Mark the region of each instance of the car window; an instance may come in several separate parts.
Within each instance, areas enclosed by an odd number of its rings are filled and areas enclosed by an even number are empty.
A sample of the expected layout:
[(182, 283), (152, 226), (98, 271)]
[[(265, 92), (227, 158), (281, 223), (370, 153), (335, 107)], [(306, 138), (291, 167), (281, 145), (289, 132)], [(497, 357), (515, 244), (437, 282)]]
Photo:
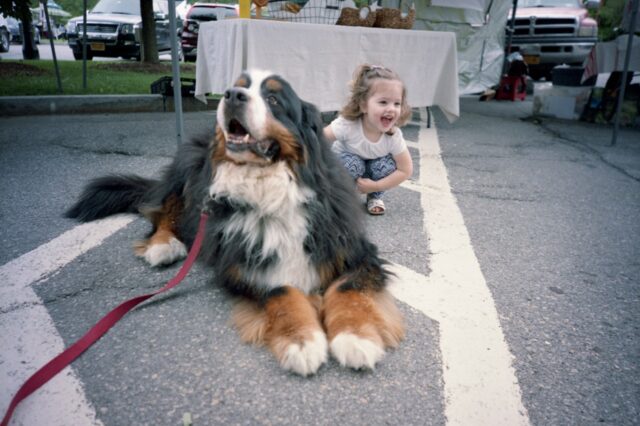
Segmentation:
[(236, 10), (231, 8), (215, 7), (193, 7), (189, 14), (189, 19), (193, 19), (201, 21), (210, 21), (221, 20), (228, 16), (237, 16)]
[[(92, 10), (91, 13), (120, 14), (141, 16), (140, 5), (140, 0), (100, 0)], [(169, 14), (168, 0), (153, 0), (153, 6), (154, 12)]]
[(134, 15), (141, 16), (140, 7), (140, 1), (122, 0), (100, 0), (92, 10), (91, 13), (120, 14)]

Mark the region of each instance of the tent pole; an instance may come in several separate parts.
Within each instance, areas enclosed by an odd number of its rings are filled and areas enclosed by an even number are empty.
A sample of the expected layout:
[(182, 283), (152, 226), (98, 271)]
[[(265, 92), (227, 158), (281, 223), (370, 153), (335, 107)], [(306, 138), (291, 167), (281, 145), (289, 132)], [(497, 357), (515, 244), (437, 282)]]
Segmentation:
[(611, 144), (612, 147), (616, 144), (619, 127), (620, 115), (623, 101), (625, 96), (627, 76), (635, 31), (636, 17), (637, 17), (638, 7), (640, 0), (630, 0), (633, 2), (630, 22), (627, 34), (628, 38), (627, 43), (624, 66), (622, 74), (619, 93), (618, 97), (614, 122), (614, 129)]
[(176, 117), (176, 134), (178, 146), (182, 143), (183, 127), (182, 94), (181, 86), (179, 62), (179, 55), (177, 42), (176, 21), (176, 15), (175, 0), (169, 0), (169, 10), (171, 51), (173, 82), (174, 106)]
[(507, 40), (507, 47), (503, 62), (502, 71), (501, 76), (507, 74), (507, 59), (511, 51), (511, 47), (515, 24), (515, 18), (518, 0), (513, 0), (512, 12), (511, 19), (509, 27), (509, 32)]
[(83, 90), (87, 90), (87, 28), (87, 0), (83, 0), (83, 32), (82, 39), (83, 37), (82, 48), (82, 78)]
[(41, 0), (41, 6), (44, 10), (46, 23), (50, 44), (54, 66), (57, 82), (58, 93), (63, 93), (59, 67), (56, 55), (54, 43), (53, 38), (53, 33), (47, 5), (47, 0)]

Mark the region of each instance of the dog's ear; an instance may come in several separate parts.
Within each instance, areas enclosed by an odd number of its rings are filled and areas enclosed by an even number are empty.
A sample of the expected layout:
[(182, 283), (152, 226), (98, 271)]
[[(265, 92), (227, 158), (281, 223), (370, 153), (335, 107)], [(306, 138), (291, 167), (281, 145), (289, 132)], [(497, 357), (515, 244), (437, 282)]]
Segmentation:
[(316, 136), (319, 141), (323, 141), (323, 124), (320, 112), (313, 104), (303, 101), (302, 102), (302, 117), (303, 127), (311, 129)]

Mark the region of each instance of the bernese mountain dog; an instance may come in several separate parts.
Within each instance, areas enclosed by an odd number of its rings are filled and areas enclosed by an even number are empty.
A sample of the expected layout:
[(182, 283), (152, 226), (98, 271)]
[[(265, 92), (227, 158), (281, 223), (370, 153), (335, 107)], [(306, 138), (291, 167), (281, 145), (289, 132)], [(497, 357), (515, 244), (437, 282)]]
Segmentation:
[(67, 217), (89, 221), (124, 212), (142, 214), (152, 223), (153, 229), (147, 239), (136, 244), (135, 252), (153, 266), (170, 264), (186, 256), (188, 246), (193, 242), (201, 212), (206, 209), (210, 214), (199, 259), (212, 268), (213, 280), (238, 298), (232, 317), (243, 341), (267, 346), (285, 369), (304, 376), (316, 373), (330, 353), (341, 365), (356, 369), (373, 369), (389, 347), (396, 347), (405, 335), (402, 317), (386, 287), (389, 275), (375, 245), (366, 236), (362, 207), (353, 182), (336, 159), (322, 133), (323, 126), (319, 112), (314, 106), (301, 100), (282, 77), (259, 69), (243, 73), (225, 93), (218, 106), (215, 138), (195, 139), (180, 146), (174, 159), (158, 180), (131, 175), (111, 175), (93, 180), (85, 188), (77, 201), (66, 213)]

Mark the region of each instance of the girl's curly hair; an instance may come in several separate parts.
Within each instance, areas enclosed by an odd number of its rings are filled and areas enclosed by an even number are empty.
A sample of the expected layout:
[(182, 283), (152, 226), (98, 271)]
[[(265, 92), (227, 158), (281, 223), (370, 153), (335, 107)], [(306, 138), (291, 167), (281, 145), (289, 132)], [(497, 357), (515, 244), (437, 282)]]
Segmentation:
[(339, 113), (346, 119), (351, 120), (359, 119), (363, 114), (361, 107), (362, 103), (366, 103), (371, 95), (370, 91), (373, 84), (377, 79), (382, 79), (402, 82), (402, 100), (400, 116), (395, 126), (402, 126), (408, 121), (411, 115), (411, 109), (408, 104), (406, 98), (406, 88), (397, 73), (383, 66), (364, 64), (358, 67), (354, 73), (354, 77), (350, 84), (351, 90), (351, 95), (349, 100)]

